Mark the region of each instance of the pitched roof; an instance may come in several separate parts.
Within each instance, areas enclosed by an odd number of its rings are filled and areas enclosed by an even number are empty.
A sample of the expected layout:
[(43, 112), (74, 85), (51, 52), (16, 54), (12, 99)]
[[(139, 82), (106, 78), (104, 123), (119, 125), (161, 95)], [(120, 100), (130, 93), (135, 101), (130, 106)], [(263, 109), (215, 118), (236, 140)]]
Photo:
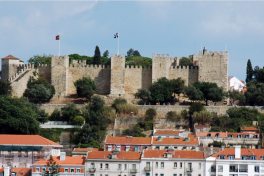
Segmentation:
[(108, 136), (105, 143), (108, 144), (149, 144), (150, 146), (151, 142), (151, 137), (134, 137), (130, 138), (126, 137), (110, 137)]
[(169, 144), (182, 145), (199, 145), (198, 140), (198, 138), (193, 137), (189, 137), (189, 140), (188, 141), (184, 141), (185, 138), (183, 137), (177, 139), (177, 138), (166, 137), (162, 138), (162, 140), (161, 141), (157, 141), (158, 137), (153, 137), (152, 144), (160, 145), (161, 144), (165, 145), (166, 144), (171, 145)]
[(87, 159), (109, 159), (108, 156), (110, 154), (117, 155), (116, 159), (131, 160), (139, 160), (141, 156), (142, 155), (138, 152), (130, 151), (119, 151), (119, 153), (114, 153), (111, 151), (91, 151), (93, 152), (89, 152), (87, 156)]
[[(174, 154), (173, 152), (172, 158), (189, 158), (202, 159), (204, 158), (204, 154), (203, 152), (184, 150), (174, 150)], [(145, 150), (144, 149), (142, 158), (164, 158), (164, 154), (169, 152), (166, 150)]]
[(217, 137), (229, 137), (230, 134), (234, 135), (233, 136), (233, 138), (238, 138), (236, 137), (240, 134), (241, 135), (246, 135), (250, 134), (255, 135), (259, 135), (259, 133), (255, 133), (245, 132), (241, 133), (227, 132), (197, 132), (197, 137), (207, 137), (209, 133), (210, 135), (211, 133), (211, 137), (216, 137), (217, 133), (219, 136)]
[(243, 130), (248, 131), (258, 131), (258, 129), (254, 127), (244, 127)]
[(12, 168), (10, 174), (13, 172), (17, 172), (17, 176), (31, 176), (31, 168)]
[[(53, 159), (56, 163), (56, 164), (63, 165), (84, 165), (85, 161), (85, 157), (75, 157), (65, 156), (65, 160), (61, 161), (60, 158), (60, 156), (54, 156)], [(50, 160), (48, 159), (46, 160), (41, 160), (35, 163), (34, 165), (46, 165), (48, 160)]]
[(34, 145), (39, 146), (46, 145), (50, 145), (58, 147), (63, 147), (57, 143), (56, 143), (41, 136), (37, 135), (18, 135), (0, 134), (0, 145)]
[[(261, 160), (261, 156), (264, 156), (264, 149), (241, 149), (241, 157), (242, 155), (246, 155), (248, 156), (253, 155), (257, 156), (257, 160)], [(216, 157), (218, 159), (220, 158), (217, 156), (221, 155), (225, 155), (225, 158), (228, 159), (228, 155), (235, 155), (235, 148), (227, 148), (219, 152), (212, 155), (212, 157)]]
[(21, 60), (18, 58), (13, 56), (13, 55), (9, 55), (4, 58), (1, 59), (12, 59)]
[(180, 135), (178, 134), (184, 132), (185, 131), (173, 130), (156, 130), (154, 134), (157, 135)]

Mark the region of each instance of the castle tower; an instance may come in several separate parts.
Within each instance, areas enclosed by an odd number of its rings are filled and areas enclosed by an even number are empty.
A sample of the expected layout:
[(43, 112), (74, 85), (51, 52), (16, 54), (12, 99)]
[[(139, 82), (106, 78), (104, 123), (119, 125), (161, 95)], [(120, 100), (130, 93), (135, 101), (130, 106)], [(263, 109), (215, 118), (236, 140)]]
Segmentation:
[(67, 96), (67, 82), (68, 76), (69, 60), (69, 56), (52, 56), (51, 69), (51, 84), (54, 85), (56, 93), (54, 96), (54, 98), (62, 98)]
[(154, 53), (152, 57), (152, 83), (156, 81), (160, 78), (165, 77), (168, 79), (169, 79), (169, 71), (171, 63), (170, 60), (169, 56), (167, 53), (166, 58), (163, 53), (161, 58), (159, 54), (158, 53), (157, 58)]
[(206, 49), (206, 47), (204, 50), (199, 52), (198, 58), (199, 62), (199, 68), (198, 79), (199, 81), (216, 83), (219, 87), (223, 87), (224, 91), (228, 91), (229, 86), (228, 85), (228, 64), (229, 56), (227, 50), (224, 55), (222, 51), (219, 53), (215, 51), (215, 52), (210, 51), (209, 54)]
[(124, 85), (125, 83), (125, 56), (124, 54), (122, 58), (121, 55), (111, 55), (111, 76), (110, 91), (110, 95), (113, 96), (123, 96), (125, 93)]
[(24, 64), (24, 62), (20, 60), (21, 59), (15, 57), (11, 55), (10, 55), (6, 56), (7, 57), (0, 59), (2, 60), (1, 65), (2, 63), (1, 67), (2, 73), (1, 78), (2, 80), (6, 80), (10, 78), (10, 77), (16, 75), (14, 74), (18, 72), (17, 68), (19, 65), (20, 64)]

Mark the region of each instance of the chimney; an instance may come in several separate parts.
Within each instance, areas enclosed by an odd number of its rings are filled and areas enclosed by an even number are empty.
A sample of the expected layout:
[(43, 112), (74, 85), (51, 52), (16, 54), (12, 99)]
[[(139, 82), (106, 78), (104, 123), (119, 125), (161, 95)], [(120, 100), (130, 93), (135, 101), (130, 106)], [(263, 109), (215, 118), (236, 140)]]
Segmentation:
[(241, 155), (241, 145), (235, 145), (235, 159), (240, 159)]
[(8, 167), (4, 167), (4, 176), (9, 176), (10, 174), (10, 168)]
[(65, 159), (66, 153), (64, 152), (60, 152), (60, 159), (61, 161), (65, 161)]
[(213, 145), (210, 146), (211, 150), (211, 155), (213, 155)]
[(207, 54), (207, 48), (205, 46), (203, 50), (203, 56), (206, 52)]

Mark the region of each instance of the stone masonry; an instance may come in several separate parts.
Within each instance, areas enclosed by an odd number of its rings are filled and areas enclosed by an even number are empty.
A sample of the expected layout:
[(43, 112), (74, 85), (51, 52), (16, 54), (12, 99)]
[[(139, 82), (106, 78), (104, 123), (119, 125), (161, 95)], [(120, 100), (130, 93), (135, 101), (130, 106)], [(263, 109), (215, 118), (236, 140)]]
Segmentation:
[(176, 79), (180, 77), (185, 81), (185, 85), (188, 86), (192, 85), (195, 81), (203, 81), (216, 83), (226, 91), (228, 90), (228, 52), (208, 52), (204, 48), (204, 52), (200, 51), (198, 57), (195, 55), (190, 55), (189, 57), (194, 64), (191, 66), (180, 66), (179, 64), (181, 57), (170, 58), (169, 55), (157, 55), (153, 54), (152, 59), (152, 67), (125, 66), (125, 55), (111, 55), (111, 66), (97, 65), (87, 65), (84, 61), (79, 62), (73, 61), (73, 64), (69, 64), (69, 56), (52, 56), (52, 65), (40, 65), (36, 68), (32, 66), (24, 64), (18, 58), (12, 57), (2, 59), (2, 79), (9, 79), (14, 87), (13, 88), (13, 94), (17, 96), (22, 96), (24, 91), (25, 91), (27, 82), (33, 74), (33, 70), (39, 73), (37, 75), (42, 77), (55, 86), (56, 94), (53, 98), (62, 98), (76, 93), (74, 82), (83, 77), (88, 76), (95, 80), (97, 88), (96, 92), (99, 94), (109, 95), (113, 97), (123, 96), (127, 94), (134, 94), (141, 88), (149, 88), (149, 86), (160, 78), (165, 77), (168, 79)]

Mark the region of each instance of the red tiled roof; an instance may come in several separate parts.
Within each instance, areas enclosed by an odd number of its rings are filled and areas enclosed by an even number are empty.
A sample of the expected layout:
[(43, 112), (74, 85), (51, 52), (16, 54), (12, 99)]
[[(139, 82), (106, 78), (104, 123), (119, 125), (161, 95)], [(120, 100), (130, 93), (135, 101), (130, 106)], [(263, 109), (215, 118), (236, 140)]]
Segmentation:
[(233, 135), (233, 138), (238, 138), (236, 137), (240, 134), (241, 135), (246, 135), (250, 134), (255, 135), (259, 135), (259, 133), (254, 133), (246, 132), (240, 133), (226, 132), (228, 133), (224, 132), (197, 132), (197, 137), (207, 137), (209, 133), (210, 135), (211, 133), (211, 137), (216, 137), (217, 134), (219, 134), (218, 138), (219, 137), (228, 137), (230, 133), (231, 134)]
[(91, 151), (93, 152), (89, 152), (87, 156), (87, 159), (109, 159), (108, 156), (110, 154), (117, 155), (116, 159), (131, 160), (139, 160), (141, 156), (142, 155), (138, 152), (128, 151), (121, 151), (118, 153), (114, 153), (111, 151)]
[[(60, 160), (60, 156), (54, 156), (53, 158), (56, 163), (56, 164), (61, 165), (84, 165), (85, 161), (85, 157), (75, 157), (65, 156), (65, 160), (63, 161)], [(46, 165), (48, 160), (50, 160), (48, 159), (46, 160), (41, 160), (35, 163), (34, 165)]]
[(155, 130), (157, 131), (153, 134), (158, 135), (180, 135), (178, 134), (184, 132), (185, 131), (171, 130)]
[(241, 80), (240, 80), (243, 84), (245, 81)]
[(134, 137), (130, 138), (124, 137), (110, 137), (108, 136), (105, 143), (108, 144), (149, 144), (150, 146), (151, 142), (151, 137)]
[(253, 127), (244, 127), (243, 130), (248, 131), (258, 131), (258, 129)]
[(1, 59), (14, 59), (21, 60), (18, 58), (13, 56), (13, 55), (9, 55), (4, 58)]
[[(241, 149), (241, 157), (242, 155), (246, 155), (248, 156), (253, 155), (257, 156), (257, 160), (261, 160), (261, 156), (264, 156), (264, 149)], [(212, 157), (217, 157), (215, 158), (219, 159), (218, 156), (221, 155), (225, 155), (226, 157), (224, 158), (228, 159), (228, 155), (235, 155), (235, 148), (227, 148), (219, 152), (212, 155)]]
[(152, 145), (153, 144), (168, 144), (183, 145), (199, 145), (198, 140), (198, 138), (193, 137), (189, 137), (189, 141), (185, 141), (183, 140), (186, 138), (182, 137), (178, 139), (173, 138), (169, 137), (165, 137), (161, 139), (163, 140), (159, 141), (157, 141), (158, 137), (153, 137)]
[[(174, 150), (174, 155), (173, 153), (172, 158), (193, 158), (202, 159), (204, 158), (204, 154), (203, 152), (183, 150)], [(169, 152), (166, 150), (144, 150), (143, 153), (143, 158), (164, 158), (164, 154)]]
[(57, 143), (56, 143), (41, 136), (37, 135), (12, 135), (0, 134), (0, 145), (56, 145), (56, 147), (63, 147)]
[(0, 170), (0, 173), (3, 173), (4, 172), (4, 168), (3, 166)]
[(17, 172), (17, 176), (31, 176), (31, 168), (12, 168), (10, 174), (13, 172)]

